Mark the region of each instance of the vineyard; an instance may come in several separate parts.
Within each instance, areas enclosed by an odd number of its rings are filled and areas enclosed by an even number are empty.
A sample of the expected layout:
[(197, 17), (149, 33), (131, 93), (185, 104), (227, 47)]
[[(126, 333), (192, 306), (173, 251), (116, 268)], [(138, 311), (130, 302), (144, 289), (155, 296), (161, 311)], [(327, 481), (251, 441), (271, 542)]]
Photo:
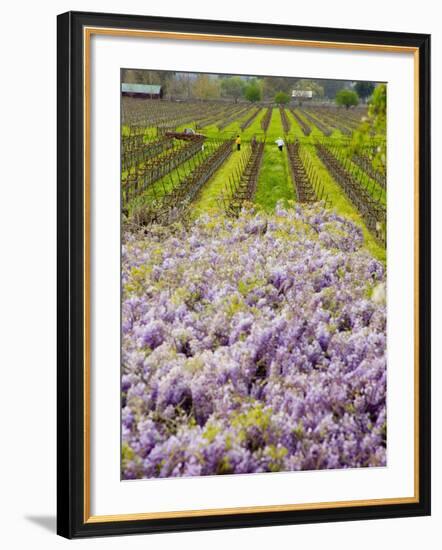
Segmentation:
[(366, 104), (348, 109), (327, 103), (280, 105), (258, 102), (145, 100), (123, 97), (122, 104), (121, 161), (122, 237), (122, 475), (124, 479), (377, 466), (386, 465), (386, 339), (385, 270), (387, 234), (386, 212), (387, 196), (386, 169), (374, 160), (385, 147), (385, 137), (370, 130), (356, 148), (355, 141), (368, 112)]
[[(332, 106), (287, 107), (257, 106), (244, 103), (147, 101), (126, 98), (123, 102), (122, 169), (122, 193), (124, 210), (130, 222), (136, 220), (146, 223), (174, 221), (193, 212), (212, 211), (216, 206), (229, 215), (237, 215), (244, 202), (253, 203), (267, 211), (272, 210), (280, 199), (304, 203), (320, 202), (355, 221), (362, 228), (368, 249), (379, 259), (385, 260), (386, 230), (386, 174), (373, 165), (371, 160), (379, 142), (375, 138), (356, 153), (351, 147), (352, 134), (366, 114), (366, 108), (360, 107), (348, 110)], [(229, 163), (233, 142), (239, 134), (248, 159), (240, 152), (238, 162)], [(275, 141), (280, 137), (286, 143), (281, 155), (274, 155)], [(224, 144), (231, 150), (214, 156), (209, 153)], [(217, 172), (221, 172), (225, 184), (218, 186)], [(180, 139), (180, 133), (193, 130), (185, 139)]]

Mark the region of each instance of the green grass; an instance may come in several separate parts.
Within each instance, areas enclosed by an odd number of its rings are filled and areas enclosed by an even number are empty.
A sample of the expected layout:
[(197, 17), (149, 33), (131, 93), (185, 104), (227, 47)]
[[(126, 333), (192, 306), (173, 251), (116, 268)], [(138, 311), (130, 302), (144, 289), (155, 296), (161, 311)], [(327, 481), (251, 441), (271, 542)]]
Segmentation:
[[(252, 123), (246, 130), (242, 131), (240, 125), (248, 119), (253, 111), (257, 108), (252, 106), (252, 109), (243, 114), (241, 117), (235, 120), (220, 132), (216, 124), (209, 125), (200, 131), (209, 139), (228, 139), (236, 137), (238, 134), (241, 136), (242, 142), (246, 142), (250, 141), (254, 134), (258, 135), (262, 133), (260, 122), (265, 113), (265, 109), (261, 109), (257, 116)], [(185, 127), (180, 127), (179, 130), (181, 130)]]
[(261, 127), (261, 121), (264, 117), (267, 110), (265, 107), (259, 113), (250, 126), (244, 131), (240, 133), (242, 140), (246, 141), (251, 140), (254, 135), (260, 138), (263, 137), (264, 134)]
[[(178, 181), (182, 181), (186, 175), (192, 172), (194, 168), (196, 155), (184, 163), (183, 163), (148, 187), (145, 191), (132, 199), (127, 206), (129, 213), (136, 207), (146, 202), (150, 202), (154, 200), (155, 196), (160, 197), (171, 191)], [(198, 153), (198, 158), (205, 159), (214, 150), (210, 147), (206, 147), (202, 153)]]
[(280, 152), (275, 144), (267, 144), (265, 148), (254, 201), (257, 205), (267, 211), (272, 211), (275, 207), (276, 203), (281, 200), (285, 203), (290, 200), (295, 200), (294, 188), (291, 179), (286, 150)]
[[(312, 123), (307, 120), (297, 108), (296, 112), (313, 129), (309, 137), (304, 136), (301, 127), (287, 108), (286, 113), (291, 123), (291, 127), (288, 136), (284, 134), (279, 108), (273, 108), (270, 124), (265, 137), (266, 143), (254, 201), (261, 208), (267, 211), (272, 211), (279, 200), (286, 202), (295, 199), (295, 192), (291, 177), (286, 147), (281, 154), (274, 142), (279, 137), (292, 140), (296, 138), (305, 144), (324, 187), (324, 194), (336, 212), (350, 219), (360, 226), (364, 234), (365, 246), (372, 255), (381, 261), (386, 262), (386, 249), (378, 244), (367, 228), (362, 218), (346, 196), (342, 189), (334, 180), (316, 154), (313, 142), (324, 137), (321, 131)], [(248, 143), (255, 134), (260, 139), (264, 138), (260, 122), (267, 112), (264, 107), (246, 131), (241, 131), (240, 126), (251, 114), (250, 110), (221, 131), (213, 124), (201, 130), (208, 140), (205, 151), (207, 155), (210, 140), (227, 139), (241, 135), (243, 147), (240, 155), (235, 151), (207, 183), (200, 192), (194, 203), (195, 214), (217, 210), (222, 206), (219, 198), (229, 178), (239, 166), (241, 159), (247, 159)], [(190, 160), (154, 184), (155, 191), (160, 195), (171, 188), (171, 177), (175, 180), (191, 169)], [(147, 200), (152, 200), (152, 192), (148, 191), (133, 200), (130, 207)], [(335, 130), (330, 138), (340, 141), (344, 137), (339, 130)], [(154, 137), (155, 128), (146, 128), (146, 136)], [(376, 183), (373, 191), (376, 197), (379, 193), (379, 187)], [(385, 191), (381, 195), (381, 202), (386, 202)], [(181, 130), (193, 124), (185, 124), (176, 130)], [(123, 127), (121, 133), (126, 134), (129, 128)]]
[(266, 136), (266, 142), (276, 146), (273, 142), (280, 137), (284, 138), (285, 136), (282, 124), (280, 113), (278, 108), (273, 108), (272, 115), (268, 130)]
[[(286, 149), (281, 153), (274, 142), (279, 136), (284, 137), (283, 128), (279, 110), (274, 108), (266, 139), (266, 143), (254, 201), (258, 206), (270, 212), (279, 200), (295, 200), (295, 195), (290, 173)], [(263, 109), (247, 130), (241, 133), (243, 148), (241, 156), (235, 152), (206, 185), (201, 192), (195, 204), (195, 211), (199, 213), (219, 208), (220, 204), (218, 198), (225, 187), (229, 177), (238, 166), (245, 153), (244, 146), (247, 146), (247, 142), (253, 135), (262, 133), (261, 126), (261, 120), (266, 111)], [(211, 136), (210, 126), (205, 133), (209, 137), (217, 137), (228, 132), (220, 132), (216, 131)]]
[[(144, 134), (143, 141), (145, 142), (156, 139), (157, 137), (157, 131), (156, 127), (148, 127), (144, 128)], [(127, 125), (122, 125), (121, 130), (121, 135), (125, 137), (129, 136), (130, 135), (129, 126)]]
[[(252, 136), (250, 129), (253, 125), (253, 124), (248, 128), (246, 130), (242, 131), (240, 126), (255, 112), (257, 108), (254, 106), (252, 106), (251, 109), (246, 112), (241, 118), (237, 119), (225, 128), (220, 132), (228, 135), (226, 136), (231, 136), (239, 134), (244, 141)], [(258, 114), (256, 118), (260, 117), (263, 111), (262, 109)]]
[(284, 138), (284, 134), (279, 109), (274, 108), (267, 134), (262, 163), (257, 186), (254, 202), (262, 208), (268, 211), (272, 211), (279, 200), (286, 202), (289, 200), (295, 200), (295, 193), (291, 178), (286, 149), (280, 152), (277, 146), (274, 142), (279, 136)]
[(317, 155), (313, 145), (307, 145), (308, 151), (313, 162), (317, 172), (324, 187), (324, 196), (331, 202), (331, 206), (337, 213), (350, 219), (358, 225), (363, 231), (365, 246), (374, 257), (381, 261), (386, 262), (386, 249), (378, 244), (367, 228), (361, 216), (346, 197), (342, 189), (334, 180)]
[[(288, 117), (295, 122), (292, 125), (292, 130), (295, 124), (295, 132), (296, 136), (305, 140), (318, 139), (322, 139), (325, 137), (321, 130), (312, 122), (306, 118), (302, 112), (296, 107), (295, 111), (298, 116), (305, 121), (307, 125), (311, 128), (311, 133), (308, 137), (304, 135), (300, 126), (294, 118), (290, 112)], [(324, 120), (318, 117), (316, 117), (332, 130), (332, 134), (329, 137), (335, 140), (340, 140), (344, 135), (337, 129), (333, 128)]]
[(301, 127), (298, 122), (295, 118), (292, 113), (289, 109), (286, 109), (286, 113), (288, 118), (291, 123), (291, 127), (289, 135), (291, 139), (296, 138), (302, 141), (303, 140), (308, 139), (304, 134)]
[[(175, 149), (177, 151), (183, 149), (187, 144), (184, 142), (180, 142), (176, 140), (175, 141), (172, 146), (164, 150), (150, 159), (146, 160), (148, 164), (150, 160), (155, 159), (157, 160), (167, 156)], [(141, 168), (145, 166), (146, 162), (140, 162), (136, 168), (135, 167), (133, 164), (130, 169), (130, 173), (134, 173), (137, 168)], [(124, 180), (128, 177), (129, 170), (122, 170), (121, 175), (121, 179)]]
[(193, 205), (196, 216), (204, 212), (216, 211), (221, 210), (223, 206), (220, 200), (220, 196), (223, 192), (230, 176), (238, 169), (240, 169), (240, 165), (247, 161), (250, 151), (250, 146), (244, 143), (239, 154), (235, 149), (227, 160), (207, 183), (200, 192)]
[(386, 198), (386, 190), (382, 187), (374, 180), (363, 170), (358, 167), (351, 159), (348, 159), (350, 165), (357, 169), (359, 173), (358, 179), (364, 187), (367, 187), (368, 192), (377, 200), (386, 207), (387, 196)]

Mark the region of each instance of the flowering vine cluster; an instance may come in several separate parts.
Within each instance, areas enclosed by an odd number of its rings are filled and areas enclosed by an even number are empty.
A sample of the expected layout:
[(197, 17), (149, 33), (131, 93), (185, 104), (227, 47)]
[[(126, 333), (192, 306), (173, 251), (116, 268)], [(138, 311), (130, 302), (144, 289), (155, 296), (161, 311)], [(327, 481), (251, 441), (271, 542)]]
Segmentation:
[(386, 466), (386, 319), (384, 266), (365, 252), (361, 230), (348, 220), (320, 207), (278, 207), (271, 215), (245, 208), (237, 219), (204, 215), (190, 225), (152, 226), (140, 232), (126, 231), (123, 240), (122, 263), (123, 302), (122, 307), (122, 477), (126, 479)]

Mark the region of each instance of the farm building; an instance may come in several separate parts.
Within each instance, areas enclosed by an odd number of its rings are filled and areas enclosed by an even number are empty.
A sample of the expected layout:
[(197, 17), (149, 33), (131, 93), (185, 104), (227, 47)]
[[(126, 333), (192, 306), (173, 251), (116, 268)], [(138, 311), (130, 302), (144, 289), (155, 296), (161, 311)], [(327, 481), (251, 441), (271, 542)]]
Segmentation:
[(158, 85), (142, 84), (122, 83), (122, 95), (132, 97), (148, 99), (160, 99), (163, 97), (163, 93), (162, 86)]
[(313, 91), (311, 90), (292, 90), (292, 98), (299, 99), (312, 99), (313, 97)]

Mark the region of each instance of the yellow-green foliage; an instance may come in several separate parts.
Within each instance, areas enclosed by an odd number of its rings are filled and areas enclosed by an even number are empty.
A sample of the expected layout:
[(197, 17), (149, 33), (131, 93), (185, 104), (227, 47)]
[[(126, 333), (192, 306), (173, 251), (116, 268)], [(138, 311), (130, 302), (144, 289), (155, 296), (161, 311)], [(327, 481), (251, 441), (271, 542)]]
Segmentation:
[[(286, 206), (296, 200), (288, 159), (286, 147), (281, 153), (274, 142), (279, 137), (285, 138), (279, 109), (274, 107), (266, 139), (265, 148), (256, 191), (253, 202), (258, 208), (269, 212), (274, 210), (276, 203), (281, 199)], [(224, 210), (221, 195), (225, 190), (230, 176), (246, 162), (250, 153), (249, 142), (253, 135), (262, 135), (261, 120), (265, 115), (266, 109), (262, 109), (258, 116), (243, 133), (240, 129), (240, 124), (251, 115), (249, 111), (220, 132), (215, 124), (202, 130), (209, 140), (213, 138), (228, 139), (240, 132), (243, 146), (240, 154), (235, 150), (229, 158), (204, 186), (193, 205), (192, 211), (195, 219), (205, 212), (215, 216)], [(368, 230), (362, 218), (317, 156), (312, 140), (323, 136), (319, 129), (307, 121), (312, 130), (310, 138), (306, 138), (291, 112), (286, 110), (287, 115), (291, 122), (290, 139), (297, 138), (304, 143), (319, 175), (321, 183), (324, 187), (324, 196), (327, 196), (333, 210), (357, 223), (362, 229), (367, 249), (374, 257), (384, 262), (386, 261), (386, 249), (379, 245)], [(129, 217), (136, 213), (139, 208), (154, 201), (154, 196), (160, 197), (171, 189), (172, 180), (176, 180), (192, 167), (190, 160), (154, 184), (149, 190), (132, 200), (127, 207)], [(343, 136), (336, 129), (331, 136), (337, 139)], [(134, 275), (134, 280), (127, 283), (136, 287), (138, 278)], [(128, 127), (122, 126), (122, 135), (127, 135)], [(376, 183), (374, 192), (377, 197), (380, 189)], [(382, 190), (381, 201), (386, 202), (385, 192)], [(146, 128), (146, 136), (155, 130)], [(298, 108), (297, 112), (300, 117), (305, 119)], [(205, 147), (205, 155), (210, 147)]]
[(264, 433), (268, 430), (273, 412), (269, 409), (264, 409), (262, 405), (258, 404), (243, 413), (240, 413), (232, 419), (232, 425), (240, 430), (240, 439), (247, 438), (247, 430), (251, 428), (257, 428)]
[(269, 470), (273, 472), (277, 472), (282, 470), (283, 465), (283, 461), (285, 457), (288, 453), (288, 449), (283, 446), (276, 446), (272, 444), (266, 447), (266, 454), (270, 455), (271, 461), (269, 464)]
[(242, 164), (246, 163), (250, 153), (250, 145), (244, 144), (239, 153), (235, 150), (229, 158), (206, 184), (203, 188), (194, 204), (193, 210), (196, 216), (206, 211), (215, 211), (223, 208), (223, 204), (220, 200), (220, 196), (224, 192), (230, 175), (239, 170)]
[(212, 443), (215, 439), (217, 435), (221, 432), (221, 428), (214, 424), (209, 424), (211, 423), (207, 424), (202, 435), (206, 439), (207, 439), (209, 443)]
[(135, 454), (132, 448), (125, 442), (122, 445), (122, 459), (125, 460), (131, 460), (134, 458)]
[(328, 200), (331, 204), (331, 208), (341, 215), (351, 220), (361, 227), (364, 235), (365, 244), (370, 253), (377, 259), (384, 262), (386, 261), (386, 252), (385, 248), (378, 244), (367, 228), (361, 216), (346, 197), (339, 185), (334, 181), (330, 174), (317, 155), (313, 145), (307, 145), (308, 151), (318, 173), (320, 178), (321, 183), (324, 187), (324, 197), (326, 196)]
[[(144, 282), (151, 272), (152, 269), (150, 265), (145, 264), (138, 267), (134, 267), (131, 269), (129, 281), (125, 284), (125, 291), (128, 293), (133, 293), (137, 294), (143, 291), (144, 286)], [(161, 254), (160, 250), (158, 255), (162, 255)]]

